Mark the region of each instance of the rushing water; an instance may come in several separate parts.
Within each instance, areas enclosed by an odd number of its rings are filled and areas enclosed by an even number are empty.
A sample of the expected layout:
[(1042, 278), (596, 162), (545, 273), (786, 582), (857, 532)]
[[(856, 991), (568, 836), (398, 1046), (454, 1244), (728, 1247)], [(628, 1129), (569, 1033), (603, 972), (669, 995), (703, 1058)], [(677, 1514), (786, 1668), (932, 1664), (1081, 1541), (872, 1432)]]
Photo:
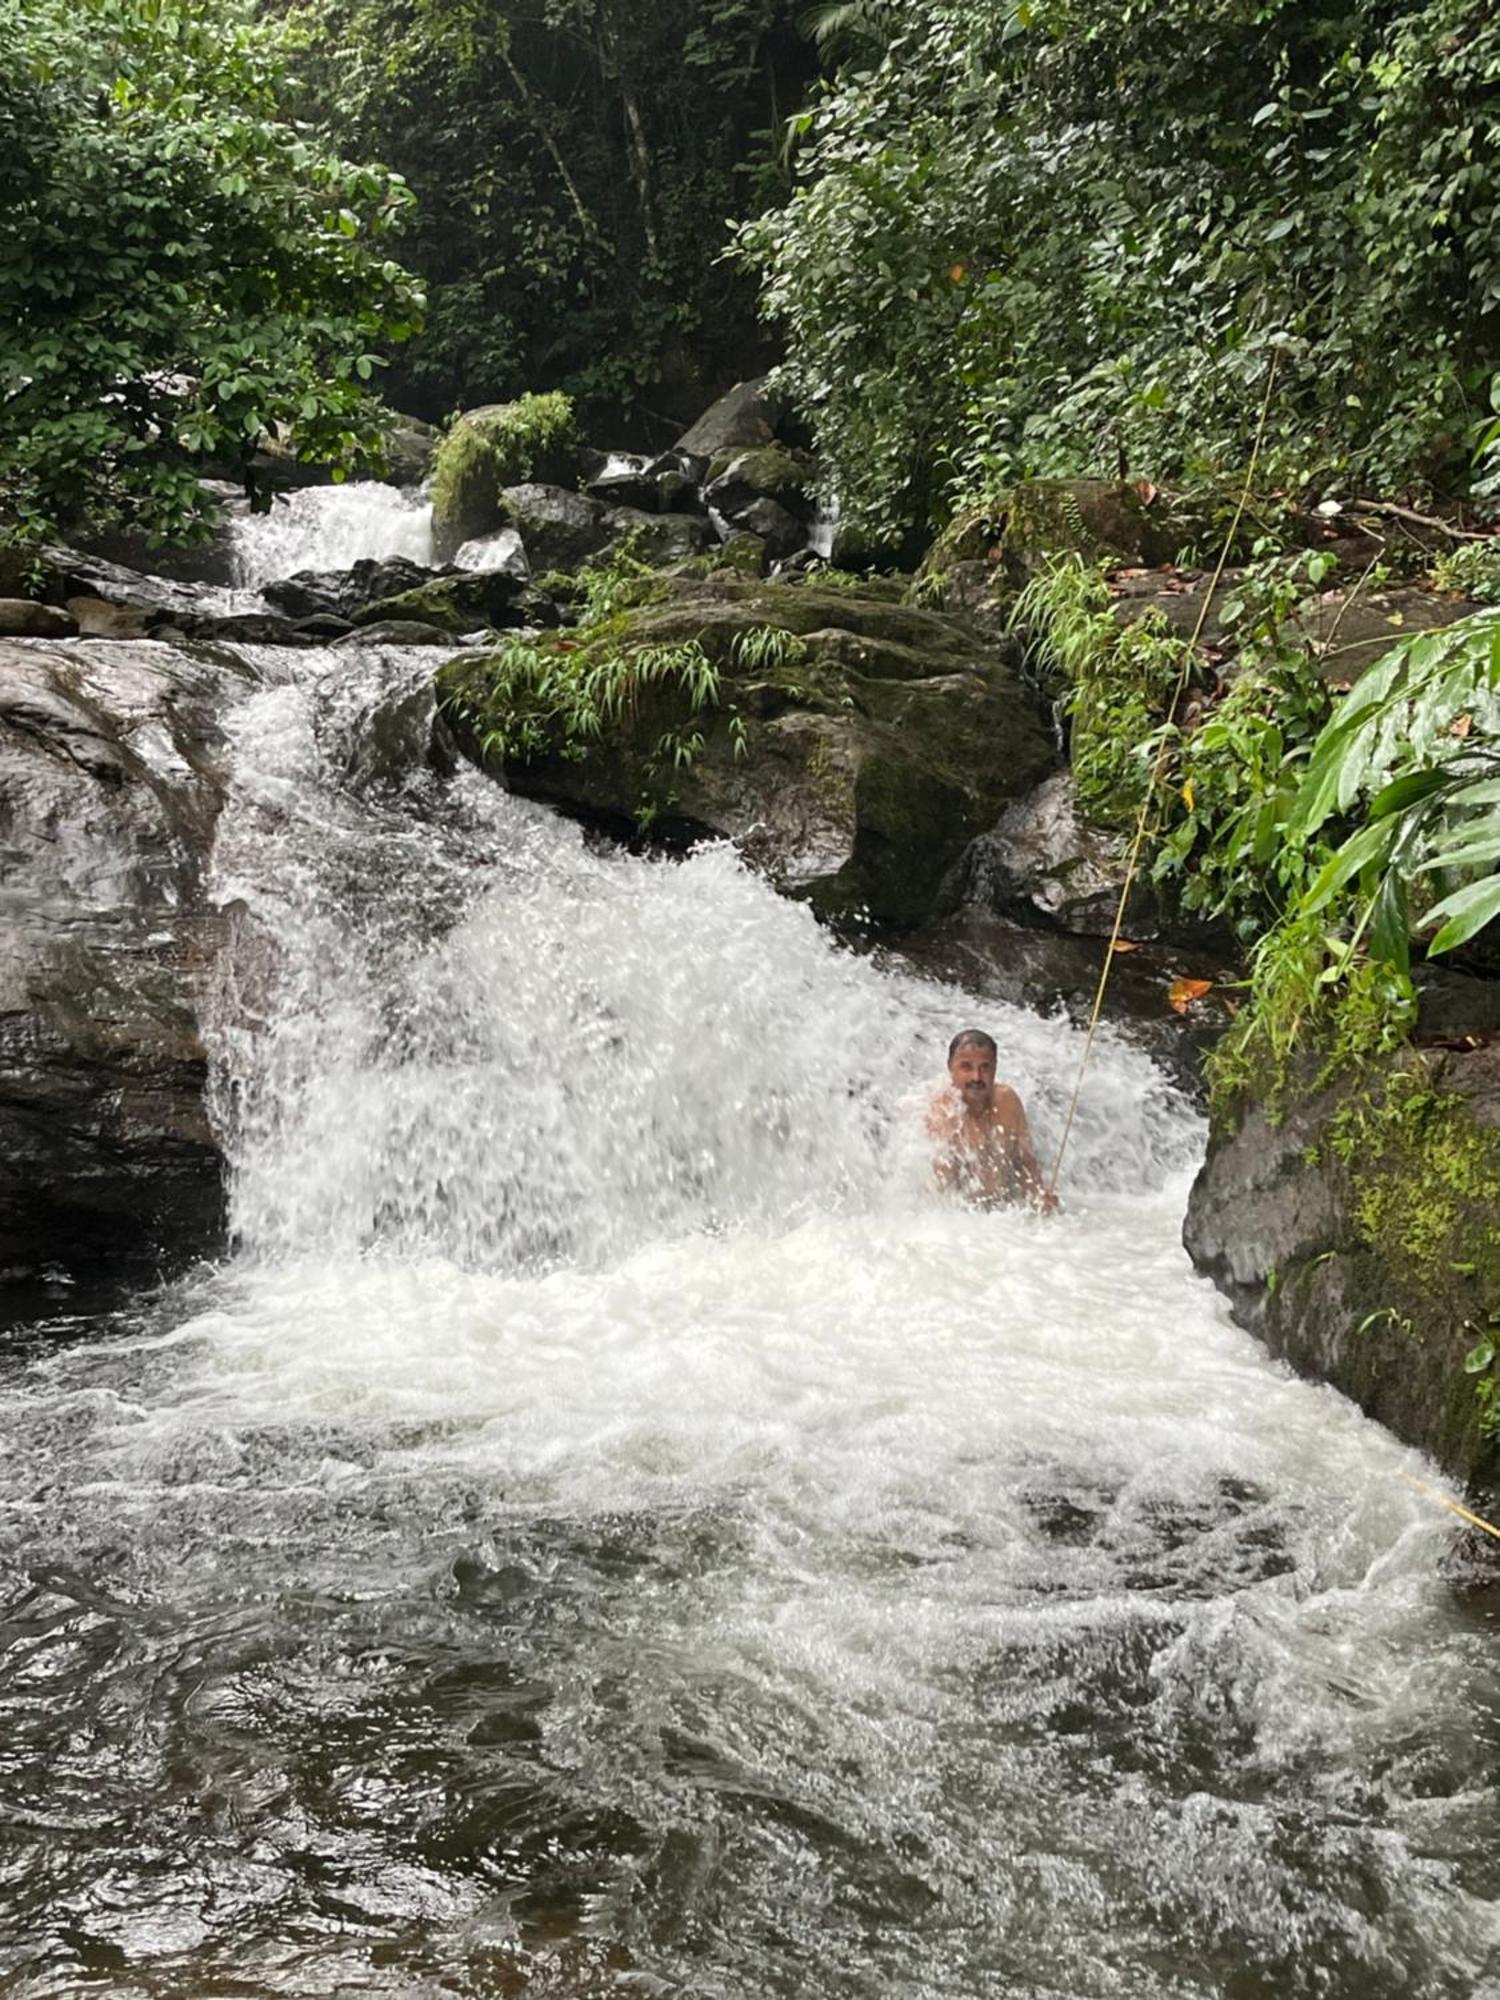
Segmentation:
[(980, 1013), (1048, 1140), (1078, 1052), (1073, 1032), (846, 954), (718, 849), (669, 865), (592, 849), (577, 830), (482, 783), (370, 761), (368, 715), (419, 702), (430, 659), (391, 651), (265, 657), (267, 684), (229, 721), (237, 775), (215, 866), (236, 930), (213, 1009), (219, 1113), (232, 1137), (238, 1252), (225, 1268), (4, 1367), (0, 1751), (5, 1793), (0, 1991), (16, 1996), (655, 1995), (910, 2000), (1497, 1995), (1500, 1684), (1487, 1631), (1440, 1580), (1444, 1531), (1400, 1477), (1417, 1462), (1342, 1402), (1273, 1368), (1186, 1265), (1177, 1231), (1199, 1129), (1142, 1058), (1106, 1041), (1088, 1087), (1058, 1219), (952, 1212), (929, 1193), (914, 1112), (950, 1032)]
[(359, 559), (402, 557), (424, 565), (432, 562), (431, 504), (425, 493), (404, 491), (379, 482), (354, 482), (340, 485), (310, 486), (278, 497), (266, 513), (242, 517), (235, 522), (235, 582), (251, 592), (267, 582), (307, 570), (329, 571), (347, 568)]

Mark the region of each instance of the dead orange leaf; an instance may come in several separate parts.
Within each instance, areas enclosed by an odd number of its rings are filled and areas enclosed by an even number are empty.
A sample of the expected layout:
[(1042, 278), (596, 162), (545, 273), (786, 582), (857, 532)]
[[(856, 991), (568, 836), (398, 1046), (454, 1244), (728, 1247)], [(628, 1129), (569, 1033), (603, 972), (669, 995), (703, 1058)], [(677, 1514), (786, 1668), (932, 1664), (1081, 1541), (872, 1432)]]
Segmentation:
[(1456, 718), (1451, 727), (1451, 734), (1461, 739), (1467, 737), (1472, 727), (1472, 715), (1468, 713), (1463, 713)]
[(1137, 942), (1122, 938), (1112, 940), (1112, 950), (1117, 953), (1128, 953), (1136, 951), (1140, 948)]
[(950, 281), (956, 285), (962, 282), (967, 275), (967, 266), (960, 262), (951, 266), (949, 272)]
[(1168, 992), (1169, 1005), (1180, 1015), (1185, 1015), (1191, 1005), (1211, 990), (1213, 981), (1180, 977), (1172, 982)]

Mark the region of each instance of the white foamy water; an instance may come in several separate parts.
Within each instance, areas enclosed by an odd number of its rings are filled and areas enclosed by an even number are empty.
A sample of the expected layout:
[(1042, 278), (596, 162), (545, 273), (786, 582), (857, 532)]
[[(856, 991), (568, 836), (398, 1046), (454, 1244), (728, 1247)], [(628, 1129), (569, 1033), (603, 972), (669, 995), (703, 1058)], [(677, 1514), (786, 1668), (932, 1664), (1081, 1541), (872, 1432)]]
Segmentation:
[(1049, 1151), (1079, 1051), (1073, 1030), (850, 956), (719, 849), (660, 865), (589, 847), (578, 830), (483, 783), (370, 754), (372, 713), (404, 712), (418, 747), (427, 661), (395, 651), (308, 656), (232, 718), (235, 791), (220, 827), (216, 883), (239, 916), (213, 1028), (220, 1111), (232, 1136), (237, 1258), (106, 1344), (57, 1353), (7, 1381), (0, 1522), (49, 1551), (8, 1614), (24, 1651), (0, 1762), (48, 1829), (0, 1965), (40, 1995), (101, 1964), (120, 1991), (294, 1994), (993, 1996), (1495, 1996), (1500, 1683), (1483, 1626), (1441, 1582), (1442, 1526), (1400, 1476), (1419, 1463), (1340, 1400), (1274, 1368), (1189, 1268), (1177, 1236), (1200, 1127), (1143, 1058), (1105, 1036), (1084, 1098), (1058, 1218), (953, 1211), (932, 1195), (916, 1113), (955, 1026), (989, 1025)]
[(233, 525), (237, 587), (254, 591), (267, 582), (303, 571), (344, 570), (360, 559), (402, 557), (426, 565), (432, 564), (431, 503), (426, 497), (377, 482), (350, 482), (345, 484), (300, 488), (277, 500), (267, 513), (239, 515)]

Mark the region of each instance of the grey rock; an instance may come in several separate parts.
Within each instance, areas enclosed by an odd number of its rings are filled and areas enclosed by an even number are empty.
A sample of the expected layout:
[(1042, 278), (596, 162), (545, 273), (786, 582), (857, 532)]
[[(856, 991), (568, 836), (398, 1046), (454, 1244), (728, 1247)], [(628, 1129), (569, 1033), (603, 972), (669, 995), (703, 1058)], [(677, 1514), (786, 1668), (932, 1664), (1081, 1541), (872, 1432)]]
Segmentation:
[(205, 867), (223, 791), (221, 710), (254, 683), (251, 671), (227, 655), (191, 658), (156, 642), (0, 642), (0, 842), (7, 854), (0, 936), (0, 1271), (22, 1275), (50, 1265), (86, 1271), (113, 1263), (142, 1275), (215, 1246), (224, 1227), (220, 1157), (203, 1105), (205, 1057), (197, 1020), (202, 984), (221, 938), (222, 919), (204, 897)]
[(366, 606), (422, 586), (437, 575), (451, 572), (436, 571), (403, 557), (361, 560), (346, 570), (326, 572), (301, 571), (266, 584), (260, 593), (267, 604), (290, 618), (300, 620), (324, 614), (346, 619)]
[(334, 643), (340, 648), (376, 646), (419, 646), (440, 645), (451, 648), (456, 635), (446, 628), (415, 620), (387, 619), (377, 621), (363, 627), (351, 628)]
[(674, 451), (709, 461), (721, 453), (770, 443), (774, 439), (780, 415), (780, 402), (767, 388), (764, 376), (737, 384), (709, 408), (675, 443)]
[(431, 474), (439, 438), (438, 429), (422, 420), (392, 412), (390, 416), (385, 437), (385, 455), (387, 476), (392, 484), (404, 488), (419, 487)]
[(514, 528), (503, 528), (464, 544), (456, 554), (454, 564), (457, 569), (505, 574), (522, 585), (529, 581), (531, 572), (530, 562), (521, 536)]
[(519, 533), (534, 571), (541, 572), (552, 570), (570, 572), (604, 548), (610, 537), (606, 509), (600, 502), (560, 487), (529, 483), (505, 488), (498, 498), (503, 521)]
[(69, 613), (52, 606), (25, 599), (0, 598), (0, 637), (66, 637), (76, 634), (78, 627), (77, 620)]
[(637, 558), (655, 566), (664, 566), (696, 556), (714, 544), (715, 537), (707, 519), (687, 514), (652, 515), (629, 507), (612, 508), (606, 518), (612, 547), (626, 543)]
[(766, 546), (773, 560), (784, 560), (807, 546), (807, 533), (805, 524), (776, 501), (769, 498), (757, 498), (740, 512), (734, 524), (741, 531), (755, 534)]
[[(1007, 809), (994, 829), (973, 842), (961, 865), (957, 893), (961, 901), (1025, 922), (1088, 937), (1107, 937), (1111, 934), (1124, 880), (1125, 840), (1120, 835), (1093, 827), (1078, 816), (1072, 773), (1061, 770)], [(1151, 895), (1144, 887), (1133, 894), (1125, 933), (1132, 938), (1153, 935), (1157, 929)]]
[[(1500, 1125), (1500, 1046), (1492, 1045), (1461, 1056), (1406, 1051), (1332, 1088), (1319, 1088), (1314, 1069), (1274, 1120), (1261, 1101), (1242, 1104), (1232, 1126), (1216, 1132), (1190, 1197), (1183, 1238), (1194, 1264), (1226, 1294), (1236, 1319), (1301, 1373), (1336, 1387), (1403, 1440), (1431, 1454), (1448, 1472), (1493, 1493), (1500, 1482), (1500, 1454), (1486, 1435), (1463, 1358), (1500, 1299), (1495, 1276), (1493, 1204), (1480, 1189), (1443, 1179), (1443, 1160), (1427, 1160), (1419, 1130), (1388, 1158), (1350, 1155), (1329, 1142), (1341, 1114), (1372, 1106), (1403, 1072), (1416, 1072), (1419, 1087), (1452, 1096), (1477, 1131)], [(1360, 1176), (1385, 1184), (1401, 1212), (1442, 1241), (1446, 1214), (1460, 1261), (1446, 1251), (1430, 1269), (1415, 1262), (1398, 1238), (1373, 1240), (1361, 1223)]]

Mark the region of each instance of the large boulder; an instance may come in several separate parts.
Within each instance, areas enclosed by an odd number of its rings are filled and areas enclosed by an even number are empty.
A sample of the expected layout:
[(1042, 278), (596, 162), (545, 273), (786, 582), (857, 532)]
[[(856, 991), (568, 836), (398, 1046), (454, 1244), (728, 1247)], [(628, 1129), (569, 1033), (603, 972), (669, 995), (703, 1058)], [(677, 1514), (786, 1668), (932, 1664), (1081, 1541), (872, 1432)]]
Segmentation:
[(579, 493), (543, 483), (526, 483), (506, 488), (498, 497), (499, 524), (513, 528), (520, 536), (533, 571), (543, 573), (548, 571), (571, 572), (602, 550), (611, 539), (610, 510), (600, 502)]
[(289, 577), (266, 582), (259, 593), (266, 603), (287, 617), (299, 621), (328, 614), (347, 619), (367, 606), (413, 590), (432, 580), (434, 571), (407, 558), (398, 556), (379, 559), (362, 559), (343, 571), (297, 571)]
[(781, 412), (779, 399), (768, 389), (765, 377), (739, 383), (721, 397), (676, 441), (674, 450), (692, 458), (710, 461), (725, 453), (767, 445), (774, 441)]
[(526, 482), (567, 485), (575, 479), (581, 462), (568, 398), (554, 394), (524, 397), (513, 403), (480, 407), (459, 417), (439, 443), (433, 469), (433, 547), (440, 561), (448, 562), (462, 545), (510, 523), (501, 499), (507, 487)]
[(7, 855), (0, 947), (0, 1273), (22, 1277), (52, 1266), (82, 1273), (108, 1265), (141, 1276), (217, 1244), (224, 1226), (220, 1157), (204, 1106), (205, 1052), (199, 1029), (200, 991), (219, 942), (221, 918), (205, 901), (205, 872), (224, 782), (220, 712), (253, 684), (251, 672), (223, 651), (197, 658), (157, 643), (0, 642), (0, 841)]
[(703, 495), (704, 503), (734, 524), (755, 501), (769, 498), (800, 519), (809, 519), (814, 509), (815, 463), (808, 454), (772, 445), (736, 453), (724, 454), (714, 461)]
[(1247, 1098), (1213, 1139), (1190, 1199), (1183, 1239), (1194, 1262), (1228, 1297), (1237, 1320), (1305, 1375), (1333, 1384), (1402, 1439), (1432, 1454), (1447, 1471), (1492, 1492), (1500, 1483), (1500, 1383), (1488, 1351), (1500, 1326), (1500, 1045), (1459, 1055), (1408, 1051), (1321, 1089), (1312, 1073), (1295, 1089)]
[(415, 418), (393, 412), (389, 415), (384, 440), (385, 472), (391, 484), (404, 488), (421, 486), (431, 475), (441, 435), (435, 426)]
[(714, 544), (715, 536), (706, 518), (684, 513), (652, 514), (636, 509), (624, 506), (612, 508), (604, 519), (611, 538), (609, 549), (624, 547), (638, 560), (658, 568), (686, 561), (702, 553)]
[[(807, 897), (830, 918), (898, 927), (917, 924), (930, 913), (942, 877), (970, 839), (1054, 765), (1056, 755), (1045, 715), (1008, 655), (951, 620), (860, 593), (733, 579), (658, 578), (645, 603), (598, 628), (538, 641), (540, 669), (613, 673), (644, 652), (656, 665), (600, 735), (571, 741), (554, 718), (536, 717), (541, 745), (499, 761), (497, 772), (511, 788), (615, 823), (731, 839), (779, 885)], [(478, 652), (445, 666), (441, 685), (470, 754), (493, 726), (518, 723), (514, 694), (497, 695), (495, 668)], [(660, 667), (664, 656), (707, 661), (717, 679), (717, 700), (704, 705)]]
[[(1033, 792), (1009, 806), (994, 828), (977, 838), (964, 856), (955, 890), (959, 900), (1019, 921), (1089, 937), (1108, 937), (1113, 928), (1124, 883), (1127, 841), (1120, 833), (1092, 826), (1078, 811), (1072, 773), (1064, 770), (1045, 779)], [(1132, 892), (1125, 935), (1135, 938), (1153, 934), (1157, 927), (1153, 898), (1144, 886)]]
[(350, 614), (356, 628), (400, 622), (433, 626), (452, 633), (467, 632), (486, 625), (499, 628), (525, 622), (520, 603), (527, 589), (526, 579), (505, 568), (481, 570), (457, 570), (428, 578), (414, 587), (365, 604)]

